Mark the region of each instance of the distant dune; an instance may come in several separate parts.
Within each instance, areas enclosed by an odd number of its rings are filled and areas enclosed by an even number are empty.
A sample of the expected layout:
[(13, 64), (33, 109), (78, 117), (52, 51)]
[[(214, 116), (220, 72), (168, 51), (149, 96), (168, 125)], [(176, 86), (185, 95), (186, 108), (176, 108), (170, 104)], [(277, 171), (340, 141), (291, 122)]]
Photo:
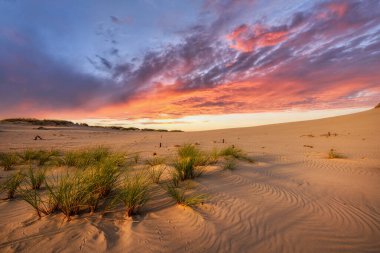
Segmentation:
[[(105, 128), (80, 128), (72, 126), (41, 131), (30, 125), (0, 124), (0, 152), (21, 151), (29, 148), (71, 150), (87, 147), (103, 145), (114, 151), (132, 153), (139, 152), (141, 161), (132, 168), (138, 170), (144, 167), (144, 160), (156, 156), (167, 157), (168, 163), (179, 145), (190, 142), (205, 151), (224, 148), (233, 145), (244, 150), (256, 162), (237, 161), (236, 170), (222, 170), (223, 158), (217, 164), (208, 166), (204, 174), (190, 183), (193, 191), (207, 194), (208, 198), (203, 205), (193, 209), (176, 205), (161, 187), (155, 186), (154, 195), (141, 214), (129, 219), (117, 214), (110, 214), (103, 217), (99, 214), (75, 216), (70, 222), (62, 222), (63, 216), (59, 214), (39, 220), (27, 204), (18, 199), (0, 202), (0, 251), (9, 252), (152, 252), (380, 252), (380, 108), (338, 117), (307, 121), (254, 127), (195, 132), (163, 132), (115, 131)], [(0, 171), (1, 182), (17, 170)], [(328, 159), (331, 149), (344, 158)], [(63, 171), (63, 167), (50, 169), (52, 174)], [(40, 135), (44, 140), (33, 140), (34, 135)]]

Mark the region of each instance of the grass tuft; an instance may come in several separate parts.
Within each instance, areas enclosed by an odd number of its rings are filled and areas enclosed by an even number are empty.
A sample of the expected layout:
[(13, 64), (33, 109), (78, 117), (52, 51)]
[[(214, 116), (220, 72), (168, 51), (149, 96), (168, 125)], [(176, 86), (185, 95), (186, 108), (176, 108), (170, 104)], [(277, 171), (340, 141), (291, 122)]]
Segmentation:
[(13, 153), (0, 153), (0, 163), (4, 170), (5, 171), (11, 170), (17, 163), (18, 159), (17, 160), (17, 155)]
[(153, 183), (158, 184), (160, 183), (160, 180), (163, 174), (166, 169), (166, 165), (156, 165), (148, 168), (148, 175), (150, 179)]
[(13, 199), (17, 190), (23, 181), (24, 181), (25, 175), (20, 172), (17, 172), (7, 179), (3, 185), (1, 186), (1, 190), (0, 192), (6, 192), (7, 196), (7, 199)]
[(328, 154), (328, 158), (331, 159), (337, 159), (346, 158), (341, 154), (337, 153), (334, 149), (330, 149), (329, 153)]
[(231, 171), (236, 169), (236, 160), (233, 158), (226, 158), (226, 161), (224, 165), (223, 164), (223, 169), (226, 170), (231, 170)]
[(70, 174), (63, 175), (59, 178), (56, 179), (56, 184), (54, 185), (46, 182), (46, 188), (48, 189), (51, 202), (52, 209), (58, 209), (64, 214), (68, 221), (70, 220), (72, 215), (74, 215), (78, 213), (81, 207), (85, 207), (86, 199), (88, 193), (87, 189), (83, 184), (82, 176), (80, 173), (76, 173), (73, 175), (68, 175)]
[(30, 166), (28, 170), (26, 175), (27, 179), (31, 186), (33, 190), (38, 190), (40, 189), (42, 184), (45, 180), (46, 176), (46, 169), (35, 169), (35, 170)]
[(220, 151), (219, 155), (225, 157), (232, 157), (236, 159), (243, 160), (253, 163), (255, 161), (247, 155), (240, 149), (233, 146), (228, 146), (230, 147), (225, 148)]
[(175, 200), (177, 204), (192, 207), (201, 204), (203, 204), (206, 199), (206, 195), (204, 194), (195, 194), (186, 196), (187, 188), (181, 188), (176, 186), (172, 184), (167, 184), (166, 189), (169, 195)]
[(173, 165), (174, 168), (177, 174), (177, 178), (182, 181), (189, 179), (192, 179), (199, 176), (204, 172), (201, 166), (204, 166), (208, 164), (208, 159), (203, 152), (202, 152), (196, 147), (190, 144), (186, 144), (178, 148), (178, 156), (176, 160)]
[(82, 169), (84, 169), (91, 166), (95, 166), (97, 165), (110, 156), (111, 156), (109, 149), (101, 146), (99, 147), (82, 151), (75, 151), (67, 152), (64, 158), (63, 163), (65, 165), (71, 167), (76, 167)]
[(21, 196), (22, 200), (26, 201), (36, 212), (36, 213), (40, 219), (42, 216), (42, 214), (47, 215), (51, 214), (56, 208), (56, 204), (54, 204), (50, 200), (49, 196), (46, 202), (41, 195), (41, 193), (34, 189), (34, 190), (27, 189), (23, 189), (22, 191), (21, 189)]
[(116, 199), (124, 204), (127, 210), (128, 217), (130, 217), (138, 212), (140, 208), (145, 205), (149, 198), (149, 191), (150, 183), (145, 174), (139, 173), (141, 174), (136, 174), (132, 176), (128, 176), (124, 181), (122, 186), (119, 190)]
[(105, 198), (111, 194), (111, 192), (115, 190), (120, 173), (116, 165), (112, 163), (104, 163), (100, 165), (101, 166), (86, 169), (83, 174), (82, 179), (82, 183), (84, 186), (84, 191), (86, 192), (85, 203), (89, 208), (91, 213), (96, 211), (101, 200)]

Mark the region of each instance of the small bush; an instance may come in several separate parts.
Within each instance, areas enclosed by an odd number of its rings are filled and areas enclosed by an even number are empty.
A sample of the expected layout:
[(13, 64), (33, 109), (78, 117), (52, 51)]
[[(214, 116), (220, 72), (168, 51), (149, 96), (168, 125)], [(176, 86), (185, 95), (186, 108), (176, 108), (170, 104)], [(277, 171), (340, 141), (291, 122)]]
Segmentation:
[(26, 176), (28, 181), (32, 187), (32, 189), (36, 190), (40, 189), (40, 188), (42, 184), (45, 180), (46, 174), (46, 169), (37, 169), (35, 170), (30, 166), (27, 172)]
[(330, 149), (329, 153), (328, 154), (328, 158), (331, 159), (335, 159), (344, 158), (344, 156), (338, 153), (333, 149)]
[(170, 196), (175, 200), (177, 204), (187, 206), (191, 206), (189, 207), (195, 206), (199, 204), (203, 204), (203, 203), (206, 199), (206, 195), (202, 194), (194, 194), (186, 197), (186, 193), (187, 189), (177, 187), (171, 184), (168, 184), (166, 188), (167, 191)]
[(150, 184), (148, 179), (142, 174), (135, 174), (137, 175), (127, 177), (124, 182), (123, 186), (120, 189), (117, 195), (117, 200), (123, 203), (127, 209), (127, 213), (128, 217), (132, 216), (138, 212), (140, 208), (144, 206), (148, 200), (149, 194), (148, 196)]
[(0, 163), (2, 167), (3, 165), (4, 171), (6, 171), (11, 170), (17, 163), (17, 158), (16, 154), (12, 153), (0, 153)]
[(4, 190), (7, 194), (7, 199), (13, 199), (17, 190), (23, 181), (24, 181), (25, 175), (20, 172), (14, 174), (9, 178), (8, 178), (2, 186), (1, 188), (1, 192), (4, 192)]
[(232, 157), (236, 159), (243, 160), (245, 160), (249, 162), (254, 162), (254, 160), (248, 156), (240, 149), (233, 146), (230, 146), (220, 151), (219, 155), (224, 157), (228, 157), (228, 156)]

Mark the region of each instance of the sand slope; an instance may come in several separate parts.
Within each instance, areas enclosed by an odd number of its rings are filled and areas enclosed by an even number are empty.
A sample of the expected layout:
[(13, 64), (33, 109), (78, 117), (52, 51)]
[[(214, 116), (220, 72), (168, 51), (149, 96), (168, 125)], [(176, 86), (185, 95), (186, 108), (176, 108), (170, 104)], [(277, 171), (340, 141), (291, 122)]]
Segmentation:
[[(175, 206), (169, 197), (157, 202), (154, 196), (152, 203), (148, 205), (143, 215), (136, 217), (134, 221), (124, 220), (122, 214), (101, 219), (97, 216), (83, 216), (67, 223), (58, 215), (37, 220), (28, 206), (20, 201), (0, 202), (0, 251), (43, 252), (195, 252), (380, 252), (380, 108), (355, 114), (319, 120), (248, 128), (182, 133), (137, 133), (85, 128), (69, 128), (49, 130), (37, 130), (30, 126), (0, 125), (0, 150), (17, 150), (29, 147), (69, 149), (102, 144), (117, 150), (131, 151), (142, 151), (143, 156), (150, 157), (152, 153), (167, 154), (175, 151), (174, 145), (189, 142), (198, 142), (204, 150), (234, 144), (248, 152), (257, 162), (253, 164), (240, 162), (236, 171), (223, 171), (213, 166), (195, 182), (197, 189), (209, 194), (209, 201), (197, 210)], [(328, 151), (332, 148), (345, 155), (346, 159), (326, 159)], [(46, 140), (40, 141), (31, 140), (37, 133)], [(156, 187), (155, 196), (165, 195), (164, 191)], [(164, 148), (157, 147), (161, 141)], [(333, 135), (329, 137), (325, 136), (328, 132)], [(9, 172), (1, 172), (2, 177)]]

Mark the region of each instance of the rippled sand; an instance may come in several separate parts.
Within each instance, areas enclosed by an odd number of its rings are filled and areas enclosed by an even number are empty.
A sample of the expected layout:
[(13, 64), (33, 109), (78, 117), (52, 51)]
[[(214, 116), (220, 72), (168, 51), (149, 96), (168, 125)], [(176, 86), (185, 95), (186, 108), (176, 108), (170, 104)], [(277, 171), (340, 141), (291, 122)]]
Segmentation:
[[(152, 199), (142, 215), (132, 220), (123, 220), (123, 216), (116, 215), (103, 218), (85, 215), (63, 223), (60, 215), (37, 220), (32, 210), (24, 203), (18, 200), (0, 203), (0, 251), (47, 252), (96, 252), (303, 252), (380, 252), (380, 108), (360, 113), (320, 120), (247, 128), (185, 133), (138, 133), (86, 128), (57, 128), (49, 130), (37, 130), (30, 126), (0, 125), (0, 150), (5, 151), (29, 148), (58, 148), (67, 150), (103, 144), (113, 149), (132, 152), (141, 151), (144, 157), (151, 157), (154, 151), (163, 156), (175, 152), (175, 145), (198, 141), (200, 148), (208, 150), (233, 144), (248, 152), (258, 162), (251, 164), (240, 161), (235, 171), (223, 171), (216, 166), (210, 167), (204, 175), (195, 181), (196, 189), (209, 195), (208, 201), (197, 210), (176, 206), (158, 186)], [(343, 154), (346, 159), (327, 159), (328, 151), (332, 148)], [(31, 140), (37, 133), (45, 139), (41, 141)], [(8, 172), (0, 172), (3, 178)], [(325, 136), (330, 131), (331, 137)], [(160, 141), (164, 146), (159, 148)]]

